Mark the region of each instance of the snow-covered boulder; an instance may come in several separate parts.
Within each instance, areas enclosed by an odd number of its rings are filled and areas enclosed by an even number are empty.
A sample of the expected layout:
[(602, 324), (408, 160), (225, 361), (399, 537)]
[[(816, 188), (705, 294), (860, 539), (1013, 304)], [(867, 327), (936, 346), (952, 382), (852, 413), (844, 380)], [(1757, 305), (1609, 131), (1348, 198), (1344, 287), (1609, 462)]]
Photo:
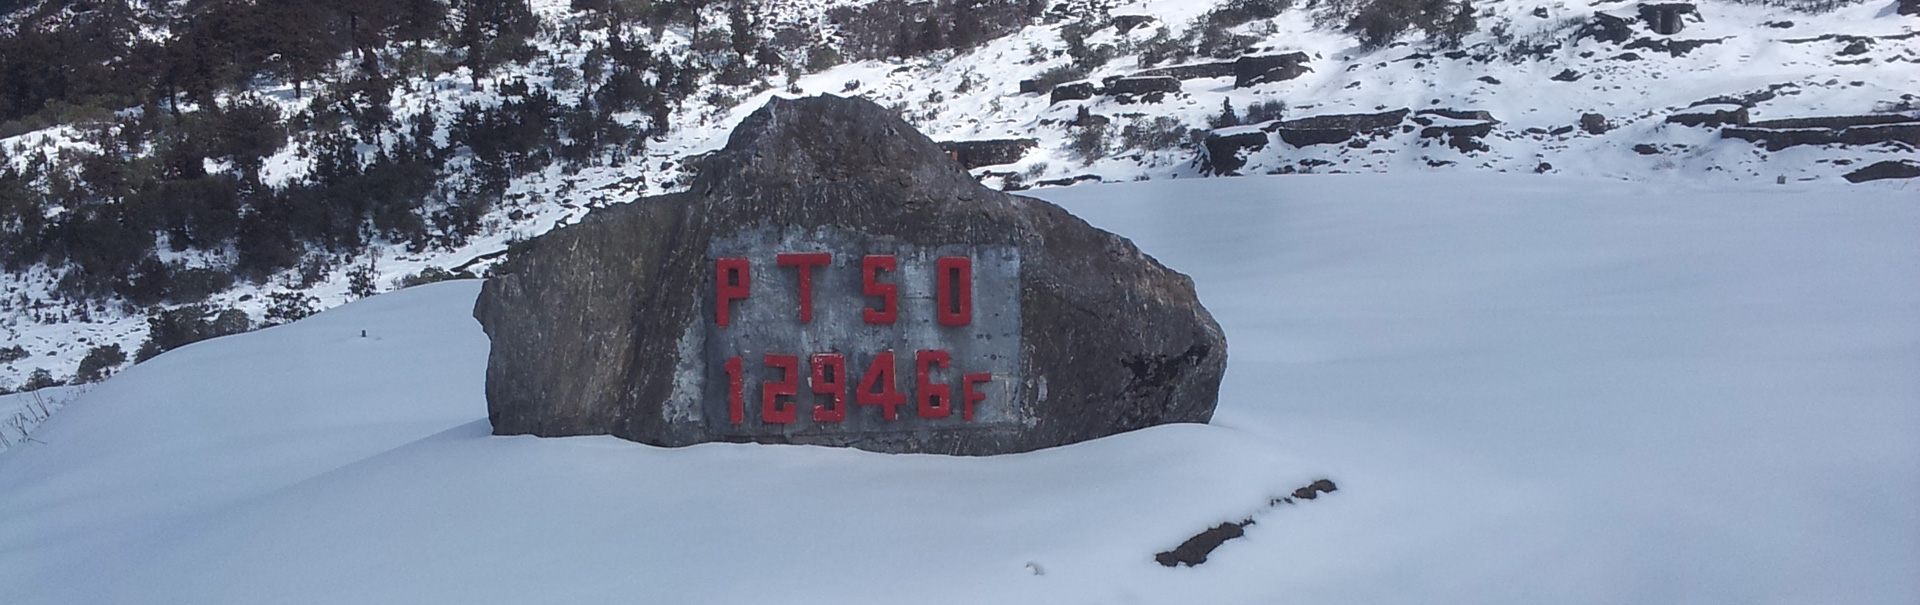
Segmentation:
[(1163, 266), (1120, 237), (1101, 231), (1049, 203), (983, 188), (935, 143), (871, 101), (824, 96), (773, 100), (740, 123), (724, 149), (705, 159), (690, 191), (602, 209), (517, 249), (484, 288), (474, 312), (493, 341), (486, 376), (489, 414), (495, 434), (573, 435), (606, 434), (665, 447), (719, 441), (834, 445), (881, 451), (982, 455), (1035, 450), (1166, 423), (1209, 421), (1227, 358), (1223, 332), (1198, 301), (1190, 279)]

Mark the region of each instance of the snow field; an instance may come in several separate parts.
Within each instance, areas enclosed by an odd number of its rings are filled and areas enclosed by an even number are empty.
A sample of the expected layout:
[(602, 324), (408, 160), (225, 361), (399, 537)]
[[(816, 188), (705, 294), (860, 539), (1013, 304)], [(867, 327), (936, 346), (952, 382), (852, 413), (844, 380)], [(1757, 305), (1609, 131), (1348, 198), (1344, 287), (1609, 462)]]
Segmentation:
[[(183, 347), (95, 386), (34, 433), (38, 441), (0, 455), (0, 580), (11, 602), (661, 602), (1512, 603), (1741, 602), (1912, 603), (1920, 579), (1920, 317), (1920, 208), (1899, 191), (1810, 185), (1696, 188), (1550, 177), (1461, 175), (1331, 175), (1164, 181), (1042, 190), (1042, 194), (1189, 275), (1230, 339), (1230, 363), (1215, 426), (1165, 426), (1062, 448), (989, 459), (883, 455), (816, 447), (713, 444), (667, 450), (606, 438), (489, 437), (482, 390), (486, 341), (469, 314), (477, 282), (447, 282), (372, 297), (290, 325)], [(1151, 558), (1205, 527), (1252, 515), (1258, 522), (1197, 568), (1161, 568)], [(1314, 501), (1266, 509), (1267, 500), (1324, 475), (1342, 489)]]

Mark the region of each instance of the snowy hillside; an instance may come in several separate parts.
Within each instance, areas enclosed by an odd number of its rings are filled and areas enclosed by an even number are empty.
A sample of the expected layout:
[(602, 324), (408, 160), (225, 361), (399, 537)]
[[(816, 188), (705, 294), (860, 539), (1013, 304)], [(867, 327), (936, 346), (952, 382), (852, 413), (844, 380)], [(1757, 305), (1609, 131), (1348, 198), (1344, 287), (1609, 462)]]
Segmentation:
[[(462, 271), (481, 276), (509, 244), (574, 220), (593, 208), (682, 189), (690, 176), (689, 161), (720, 146), (731, 126), (773, 95), (860, 94), (897, 110), (937, 141), (1007, 141), (972, 164), (988, 185), (1008, 188), (1260, 173), (1542, 173), (1647, 183), (1845, 183), (1842, 177), (1877, 162), (1919, 160), (1920, 16), (1899, 14), (1897, 2), (1703, 2), (1674, 18), (1678, 31), (1661, 33), (1639, 3), (1539, 0), (1441, 4), (1464, 8), (1444, 23), (1451, 30), (1413, 28), (1368, 43), (1355, 8), (1386, 0), (1290, 3), (1277, 0), (985, 3), (989, 37), (966, 44), (875, 50), (874, 20), (956, 5), (868, 0), (749, 3), (749, 13), (708, 2), (689, 21), (615, 25), (589, 1), (534, 0), (527, 58), (476, 72), (454, 45), (431, 39), (341, 56), (309, 82), (266, 72), (241, 87), (208, 92), (216, 101), (197, 105), (190, 94), (168, 98), (191, 115), (264, 111), (284, 117), (285, 140), (252, 159), (214, 155), (189, 162), (244, 198), (264, 189), (342, 192), (331, 198), (359, 208), (373, 184), (325, 185), (338, 172), (370, 171), (364, 181), (392, 183), (392, 162), (429, 172), (397, 198), (408, 217), (386, 214), (323, 227), (317, 240), (247, 239), (256, 229), (186, 244), (192, 229), (100, 236), (130, 220), (99, 212), (88, 202), (52, 202), (19, 223), (76, 221), (35, 241), (78, 237), (80, 252), (55, 249), (0, 276), (0, 388), (69, 381), (90, 352), (117, 345), (129, 363), (152, 336), (149, 320), (196, 303), (207, 319), (231, 308), (251, 328), (396, 287), (405, 279)], [(159, 103), (0, 138), (5, 166), (23, 172), (22, 188), (52, 196), (97, 173), (87, 158), (121, 158), (131, 170), (170, 152), (164, 141), (131, 143), (144, 123), (163, 120)], [(473, 132), (514, 132), (514, 116), (539, 114), (533, 153), (504, 153), (467, 140)], [(222, 278), (233, 284), (136, 301), (124, 293), (154, 288), (154, 273)], [(96, 250), (145, 236), (152, 251), (132, 251), (128, 261), (73, 267)], [(1233, 73), (1235, 62), (1272, 59), (1293, 67), (1244, 82)], [(162, 38), (190, 22), (148, 16), (140, 38)], [(235, 221), (284, 211), (267, 202), (233, 202)], [(52, 12), (48, 21), (86, 22), (85, 6)], [(1853, 186), (1910, 191), (1909, 179), (1880, 180)], [(131, 3), (134, 11), (187, 11), (175, 3)], [(466, 22), (456, 5), (446, 28)], [(636, 89), (642, 101), (609, 99)]]
[[(1296, 175), (1079, 186), (1037, 191), (1189, 275), (1233, 346), (1215, 426), (1166, 426), (1051, 450), (988, 459), (876, 454), (816, 447), (711, 444), (669, 451), (608, 438), (489, 437), (481, 386), (487, 342), (469, 313), (478, 282), (446, 282), (375, 296), (289, 325), (187, 345), (123, 372), (74, 399), (22, 445), (0, 454), (0, 578), (8, 603), (139, 602), (446, 602), (1427, 603), (1914, 603), (1920, 587), (1920, 315), (1920, 210), (1906, 191), (1821, 184), (1696, 186), (1526, 175)], [(1161, 568), (1152, 556), (1213, 525), (1249, 518), (1257, 521), (1198, 567)], [(1319, 476), (1341, 488), (1310, 502), (1269, 503)]]

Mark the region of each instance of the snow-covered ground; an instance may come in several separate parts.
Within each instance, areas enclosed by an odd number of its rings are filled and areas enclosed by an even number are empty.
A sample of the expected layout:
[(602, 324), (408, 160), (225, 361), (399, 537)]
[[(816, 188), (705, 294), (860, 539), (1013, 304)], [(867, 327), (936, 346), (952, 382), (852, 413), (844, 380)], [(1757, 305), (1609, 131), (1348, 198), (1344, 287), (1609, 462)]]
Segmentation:
[(58, 411), (69, 401), (86, 391), (85, 385), (48, 387), (31, 391), (0, 395), (0, 453), (17, 444), (26, 442), (34, 429)]
[[(1691, 188), (1557, 177), (1451, 174), (1407, 176), (1330, 175), (1163, 181), (1044, 190), (1043, 194), (1191, 276), (1232, 343), (1216, 426), (1167, 426), (1052, 450), (987, 459), (884, 455), (826, 448), (716, 444), (665, 450), (607, 438), (489, 437), (482, 386), (486, 341), (469, 313), (477, 282), (445, 282), (370, 298), (294, 324), (187, 346), (130, 369), (82, 395), (0, 460), (0, 583), (7, 603), (147, 602), (1180, 603), (1913, 603), (1920, 595), (1920, 361), (1920, 212), (1908, 191), (1808, 185)], [(1209, 526), (1253, 515), (1258, 522), (1197, 568), (1162, 568), (1151, 557)], [(1314, 501), (1268, 508), (1268, 500), (1323, 475), (1341, 489)]]

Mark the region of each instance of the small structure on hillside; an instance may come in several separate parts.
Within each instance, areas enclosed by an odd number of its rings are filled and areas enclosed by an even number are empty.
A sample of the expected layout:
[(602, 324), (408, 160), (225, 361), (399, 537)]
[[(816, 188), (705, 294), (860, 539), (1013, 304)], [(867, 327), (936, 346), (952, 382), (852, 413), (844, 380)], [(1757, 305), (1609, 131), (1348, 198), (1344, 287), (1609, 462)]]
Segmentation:
[(1684, 29), (1685, 18), (1690, 16), (1697, 20), (1700, 16), (1692, 3), (1662, 3), (1660, 4), (1643, 4), (1639, 6), (1639, 16), (1653, 32), (1665, 35), (1677, 34)]

